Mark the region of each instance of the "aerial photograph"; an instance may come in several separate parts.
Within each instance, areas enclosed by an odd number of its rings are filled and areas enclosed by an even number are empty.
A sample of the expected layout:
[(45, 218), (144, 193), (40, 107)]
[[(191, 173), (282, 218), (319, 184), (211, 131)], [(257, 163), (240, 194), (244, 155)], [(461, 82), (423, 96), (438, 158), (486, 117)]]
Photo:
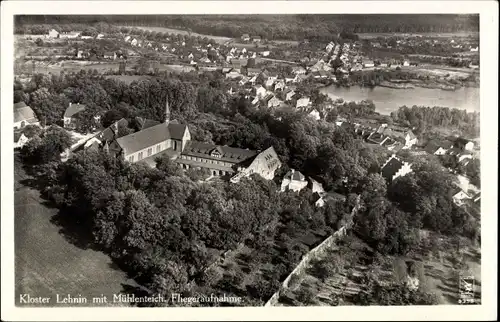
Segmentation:
[(339, 14), (69, 15), (14, 15), (13, 111), (15, 303), (16, 307), (284, 307), (324, 306), (481, 305), (480, 51), (479, 14)]

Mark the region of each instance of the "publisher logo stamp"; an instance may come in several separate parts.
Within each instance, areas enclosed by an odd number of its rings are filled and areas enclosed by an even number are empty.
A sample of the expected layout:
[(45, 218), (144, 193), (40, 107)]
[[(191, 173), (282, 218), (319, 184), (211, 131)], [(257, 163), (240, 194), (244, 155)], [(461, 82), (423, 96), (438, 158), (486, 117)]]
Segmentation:
[(459, 292), (458, 303), (461, 304), (475, 304), (478, 302), (477, 301), (475, 297), (475, 280), (473, 276), (460, 276), (459, 283)]

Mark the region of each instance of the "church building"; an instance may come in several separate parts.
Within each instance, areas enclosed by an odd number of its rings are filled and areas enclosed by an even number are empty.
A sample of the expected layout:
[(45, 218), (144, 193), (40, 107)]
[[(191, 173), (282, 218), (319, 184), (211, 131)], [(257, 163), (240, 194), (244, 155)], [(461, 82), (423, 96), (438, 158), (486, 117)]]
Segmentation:
[(170, 109), (167, 101), (166, 108), (166, 117), (165, 122), (145, 128), (134, 133), (114, 139), (106, 148), (111, 155), (121, 157), (132, 163), (141, 161), (155, 167), (155, 159), (159, 156), (165, 154), (180, 165), (183, 169), (196, 168), (207, 168), (213, 176), (226, 176), (236, 183), (242, 177), (257, 173), (269, 180), (274, 178), (274, 173), (282, 165), (273, 147), (269, 148), (262, 152), (195, 141), (191, 140), (191, 136), (188, 126), (174, 121), (170, 121)]

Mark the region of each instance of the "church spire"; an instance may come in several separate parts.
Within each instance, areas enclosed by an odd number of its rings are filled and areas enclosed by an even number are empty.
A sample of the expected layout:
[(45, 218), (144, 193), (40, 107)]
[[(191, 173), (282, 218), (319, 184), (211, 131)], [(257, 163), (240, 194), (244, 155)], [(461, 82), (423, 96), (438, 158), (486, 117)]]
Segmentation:
[(170, 120), (170, 110), (168, 98), (166, 99), (165, 112), (165, 121), (166, 125), (168, 125)]

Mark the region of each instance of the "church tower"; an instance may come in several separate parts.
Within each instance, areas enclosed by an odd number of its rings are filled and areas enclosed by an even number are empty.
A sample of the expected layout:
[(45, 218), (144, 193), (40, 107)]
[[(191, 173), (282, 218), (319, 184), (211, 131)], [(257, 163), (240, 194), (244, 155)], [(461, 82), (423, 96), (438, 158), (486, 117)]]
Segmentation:
[(170, 109), (169, 105), (168, 98), (166, 99), (165, 112), (165, 124), (168, 126), (170, 119)]

